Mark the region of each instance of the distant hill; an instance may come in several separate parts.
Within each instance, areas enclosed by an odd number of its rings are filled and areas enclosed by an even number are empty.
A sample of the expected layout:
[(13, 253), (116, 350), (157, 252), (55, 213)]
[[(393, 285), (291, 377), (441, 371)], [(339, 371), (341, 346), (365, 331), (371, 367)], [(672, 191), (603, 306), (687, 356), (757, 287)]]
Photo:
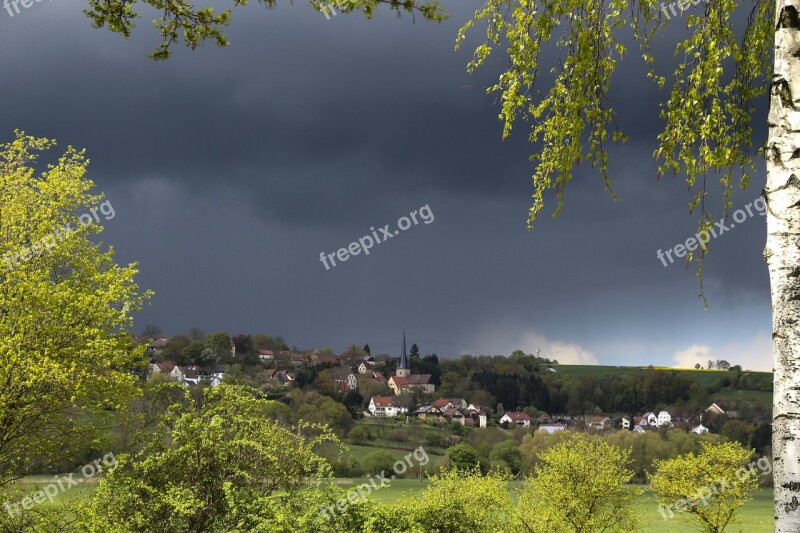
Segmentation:
[[(562, 377), (593, 377), (597, 378), (612, 375), (619, 375), (630, 374), (644, 370), (652, 370), (668, 372), (674, 372), (707, 387), (712, 387), (731, 374), (728, 370), (686, 369), (680, 369), (669, 367), (631, 366), (574, 365), (573, 365), (557, 365), (545, 365), (554, 369)], [(710, 394), (712, 401), (719, 403), (742, 402), (740, 401), (751, 402), (770, 409), (772, 405), (772, 392), (767, 390), (753, 390), (746, 387), (737, 387), (725, 386)], [(773, 372), (743, 371), (740, 376), (744, 378), (772, 381)]]
[[(628, 366), (577, 365), (560, 365), (547, 365), (552, 367), (560, 374), (564, 376), (571, 377), (592, 376), (596, 377), (610, 375), (632, 373), (644, 370), (653, 369), (663, 371), (672, 371), (680, 373), (704, 385), (711, 385), (729, 372), (725, 370), (689, 369), (679, 369), (670, 367)], [(772, 376), (772, 372), (743, 371), (742, 375)]]

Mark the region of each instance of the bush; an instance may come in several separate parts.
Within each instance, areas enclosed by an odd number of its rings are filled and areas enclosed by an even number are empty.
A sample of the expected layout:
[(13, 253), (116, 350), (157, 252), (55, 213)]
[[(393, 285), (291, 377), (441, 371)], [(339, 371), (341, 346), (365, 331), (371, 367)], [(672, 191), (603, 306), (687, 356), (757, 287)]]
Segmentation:
[(395, 460), (393, 455), (386, 451), (379, 450), (370, 453), (363, 458), (361, 465), (366, 473), (374, 475), (383, 471), (388, 472), (392, 471)]
[(471, 471), (479, 466), (479, 458), (475, 448), (467, 444), (459, 444), (448, 449), (446, 453), (452, 468), (459, 471)]
[(333, 470), (333, 476), (340, 478), (346, 478), (359, 477), (365, 474), (364, 468), (362, 466), (357, 460), (351, 458), (340, 461), (333, 462), (331, 465)]
[(354, 428), (352, 428), (348, 434), (348, 439), (354, 444), (361, 444), (366, 442), (370, 440), (370, 435), (368, 429), (357, 424)]

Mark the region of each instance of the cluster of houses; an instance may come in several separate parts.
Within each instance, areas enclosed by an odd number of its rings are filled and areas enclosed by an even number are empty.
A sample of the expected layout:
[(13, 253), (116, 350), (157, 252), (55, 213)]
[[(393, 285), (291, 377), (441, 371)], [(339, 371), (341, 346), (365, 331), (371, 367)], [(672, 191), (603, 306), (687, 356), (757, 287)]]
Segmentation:
[(466, 426), (470, 426), (482, 428), (487, 428), (488, 412), (476, 404), (468, 403), (462, 398), (457, 398), (453, 399), (440, 399), (433, 402), (432, 404), (420, 407), (411, 414), (423, 420), (444, 420), (450, 422), (456, 422)]
[[(440, 399), (428, 405), (422, 406), (412, 411), (410, 415), (426, 421), (439, 421), (456, 422), (466, 426), (487, 427), (488, 413), (478, 405), (468, 403), (462, 398), (453, 398), (451, 399)], [(408, 408), (401, 406), (396, 397), (386, 396), (373, 396), (370, 400), (368, 410), (370, 415), (376, 417), (395, 417), (402, 414), (409, 414)]]
[(197, 385), (201, 382), (209, 382), (211, 386), (218, 386), (224, 377), (224, 373), (220, 370), (214, 371), (210, 373), (196, 366), (180, 366), (174, 361), (164, 361), (159, 363), (154, 360), (150, 360), (150, 377), (161, 374), (172, 380), (184, 385)]
[[(500, 426), (508, 428), (517, 426), (527, 428), (533, 427), (551, 434), (568, 429), (595, 430), (599, 431), (628, 430), (639, 433), (654, 431), (661, 427), (676, 428), (700, 434), (708, 433), (709, 429), (702, 424), (703, 416), (710, 417), (723, 416), (731, 420), (740, 417), (736, 411), (725, 411), (715, 403), (706, 409), (698, 424), (693, 424), (677, 408), (667, 407), (657, 412), (646, 412), (642, 416), (630, 417), (584, 416), (555, 416), (543, 415), (534, 420), (528, 413), (519, 411), (509, 411), (502, 414), (498, 421)], [(400, 405), (395, 397), (372, 396), (369, 406), (369, 415), (376, 417), (396, 417), (403, 414), (416, 417), (422, 420), (456, 422), (466, 425), (483, 428), (487, 427), (488, 412), (478, 405), (472, 404), (461, 398), (440, 399), (411, 411)]]
[(687, 416), (681, 415), (678, 409), (671, 407), (665, 408), (657, 413), (652, 412), (648, 412), (639, 417), (634, 417), (632, 421), (626, 418), (622, 418), (622, 428), (631, 430), (640, 433), (657, 429), (663, 426), (682, 429), (698, 434), (704, 434), (709, 432), (708, 428), (702, 424), (703, 416), (714, 417), (718, 417), (722, 416), (728, 419), (738, 419), (739, 415), (737, 411), (726, 411), (714, 402), (700, 417), (700, 423), (696, 424), (692, 424)]

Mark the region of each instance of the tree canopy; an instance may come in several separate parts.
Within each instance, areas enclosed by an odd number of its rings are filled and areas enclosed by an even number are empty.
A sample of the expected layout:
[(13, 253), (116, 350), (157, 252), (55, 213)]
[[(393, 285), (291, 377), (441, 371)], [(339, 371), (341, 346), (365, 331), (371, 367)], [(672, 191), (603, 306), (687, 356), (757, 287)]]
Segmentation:
[(95, 238), (103, 229), (96, 214), (112, 215), (102, 195), (93, 193), (94, 183), (86, 177), (88, 161), (84, 152), (70, 147), (53, 163), (41, 169), (37, 158), (53, 149), (56, 141), (32, 137), (18, 131), (13, 141), (0, 146), (0, 242), (5, 261), (0, 262), (0, 440), (0, 486), (24, 473), (34, 458), (42, 464), (74, 454), (91, 443), (112, 420), (115, 412), (123, 409), (136, 393), (132, 374), (142, 363), (145, 346), (136, 346), (127, 330), (132, 326), (132, 316), (152, 293), (140, 291), (134, 280), (137, 270), (135, 262), (124, 267), (114, 263), (114, 252)]

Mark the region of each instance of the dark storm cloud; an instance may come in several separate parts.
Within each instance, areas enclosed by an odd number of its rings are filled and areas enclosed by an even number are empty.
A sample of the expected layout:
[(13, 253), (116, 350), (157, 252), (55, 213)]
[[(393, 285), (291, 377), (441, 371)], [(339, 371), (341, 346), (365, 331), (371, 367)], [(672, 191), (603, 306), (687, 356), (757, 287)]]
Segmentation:
[[(375, 351), (396, 352), (399, 328), (406, 325), (423, 350), (452, 356), (460, 350), (506, 352), (518, 345), (558, 339), (586, 347), (602, 359), (639, 354), (639, 361), (668, 363), (671, 354), (692, 344), (744, 343), (769, 324), (765, 268), (759, 254), (764, 238), (763, 220), (753, 220), (715, 241), (705, 274), (713, 309), (704, 313), (692, 273), (678, 263), (664, 269), (655, 253), (684, 241), (695, 232), (695, 219), (687, 214), (688, 195), (679, 177), (656, 180), (652, 154), (661, 128), (657, 107), (667, 94), (649, 81), (635, 47), (621, 66), (610, 97), (630, 142), (609, 149), (617, 203), (606, 194), (596, 172), (582, 164), (567, 190), (565, 212), (555, 223), (549, 217), (552, 201), (534, 232), (524, 230), (531, 192), (528, 135), (522, 124), (502, 143), (497, 103), (483, 91), (502, 62), (470, 76), (464, 71), (470, 48), (452, 53), (455, 31), (478, 4), (449, 6), (454, 18), (441, 25), (384, 14), (369, 22), (357, 15), (326, 18), (301, 4), (266, 11), (256, 5), (234, 10), (230, 48), (177, 49), (170, 61), (154, 63), (145, 56), (157, 41), (145, 17), (130, 42), (90, 26), (73, 2), (43, 3), (13, 19), (0, 17), (0, 92), (6, 97), (0, 115), (4, 138), (15, 127), (89, 149), (93, 175), (120, 213), (106, 233), (123, 261), (140, 260), (142, 285), (156, 289), (157, 297), (140, 322), (158, 322), (173, 334), (195, 325), (208, 329), (276, 333), (303, 347), (369, 342)], [(333, 251), (427, 203), (437, 219), (328, 271), (318, 262), (319, 253)], [(672, 70), (671, 48), (682, 30), (675, 19), (655, 44), (661, 69)], [(736, 195), (734, 207), (755, 199), (757, 188)]]

